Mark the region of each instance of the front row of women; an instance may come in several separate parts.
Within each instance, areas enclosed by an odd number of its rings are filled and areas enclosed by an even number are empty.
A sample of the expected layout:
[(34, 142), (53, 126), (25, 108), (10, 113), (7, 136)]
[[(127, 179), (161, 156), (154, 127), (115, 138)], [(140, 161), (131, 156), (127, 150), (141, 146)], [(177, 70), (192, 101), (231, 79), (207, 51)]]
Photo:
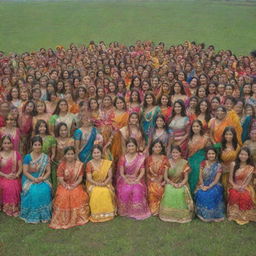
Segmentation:
[[(224, 189), (220, 182), (222, 171), (221, 165), (217, 160), (217, 152), (212, 146), (206, 149), (206, 160), (202, 161), (200, 168), (199, 180), (192, 198), (188, 183), (190, 168), (188, 162), (181, 157), (181, 151), (178, 146), (174, 146), (171, 151), (171, 159), (166, 158), (164, 146), (160, 140), (153, 141), (149, 150), (150, 155), (146, 158), (143, 154), (138, 152), (136, 140), (130, 138), (126, 145), (126, 154), (119, 159), (114, 181), (116, 192), (112, 184), (112, 161), (102, 159), (102, 151), (100, 146), (95, 145), (92, 150), (92, 159), (86, 164), (86, 184), (85, 189), (83, 183), (84, 165), (76, 159), (76, 152), (73, 146), (65, 148), (64, 160), (59, 164), (57, 171), (58, 185), (53, 202), (51, 194), (51, 184), (49, 180), (51, 168), (48, 156), (41, 152), (43, 142), (40, 136), (32, 137), (32, 152), (24, 157), (22, 169), (21, 157), (17, 152), (12, 150), (12, 140), (6, 135), (2, 140), (2, 150), (0, 154), (1, 164), (0, 181), (2, 210), (7, 214), (13, 216), (19, 216), (28, 223), (50, 222), (49, 227), (56, 229), (64, 229), (79, 225), (83, 225), (89, 221), (96, 222), (103, 222), (113, 219), (117, 212), (121, 216), (131, 217), (139, 220), (158, 215), (161, 220), (166, 221), (184, 223), (191, 221), (195, 213), (202, 221), (223, 221), (225, 214), (225, 206)], [(230, 174), (227, 195), (227, 215), (229, 220), (233, 220), (240, 224), (244, 224), (250, 221), (256, 221), (255, 193), (253, 185), (254, 168), (248, 148), (244, 147), (240, 151), (234, 167)], [(23, 168), (22, 187), (18, 178), (21, 173)]]

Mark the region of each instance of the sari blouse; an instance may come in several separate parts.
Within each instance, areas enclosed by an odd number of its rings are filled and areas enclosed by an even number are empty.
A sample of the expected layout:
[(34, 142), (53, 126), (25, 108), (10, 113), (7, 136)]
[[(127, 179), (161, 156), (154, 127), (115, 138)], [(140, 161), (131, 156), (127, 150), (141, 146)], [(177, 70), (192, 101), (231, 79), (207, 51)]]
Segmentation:
[(68, 167), (65, 161), (61, 162), (57, 170), (57, 177), (62, 177), (65, 183), (69, 184), (70, 185), (74, 184), (78, 179), (81, 176), (83, 176), (83, 170), (84, 172), (83, 163), (77, 160), (76, 160), (73, 166)]
[(247, 166), (240, 168), (235, 171), (234, 180), (235, 184), (239, 185), (240, 186), (244, 184), (247, 180), (249, 176), (255, 172), (255, 170), (254, 166), (249, 165), (245, 165)]
[(184, 178), (186, 173), (189, 173), (190, 169), (189, 165), (188, 164), (187, 160), (183, 159), (179, 159), (175, 164), (171, 159), (169, 162), (170, 166), (168, 170), (168, 177), (172, 182), (176, 183), (180, 183), (182, 182)]
[[(220, 163), (216, 162), (209, 166), (207, 166), (207, 161), (205, 160), (201, 163), (200, 167), (200, 171), (202, 175), (203, 183), (204, 186), (208, 186), (213, 182), (215, 178), (218, 173), (222, 173), (222, 167)], [(199, 185), (201, 185), (200, 183)]]

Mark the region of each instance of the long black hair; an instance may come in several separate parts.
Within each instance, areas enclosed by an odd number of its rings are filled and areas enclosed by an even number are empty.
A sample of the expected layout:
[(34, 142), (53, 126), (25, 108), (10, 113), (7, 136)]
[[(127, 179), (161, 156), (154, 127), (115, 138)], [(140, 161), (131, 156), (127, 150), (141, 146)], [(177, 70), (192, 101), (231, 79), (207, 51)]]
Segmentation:
[(201, 121), (199, 120), (194, 120), (191, 125), (190, 127), (189, 138), (190, 139), (192, 139), (194, 134), (193, 129), (193, 125), (196, 123), (198, 123), (201, 129), (200, 131), (200, 135), (203, 136), (204, 134), (203, 125)]
[(205, 113), (205, 118), (206, 122), (210, 122), (209, 121), (211, 118), (211, 107), (209, 101), (205, 99), (202, 100), (197, 104), (195, 112), (197, 116), (201, 114), (200, 105), (205, 102), (207, 105), (207, 109)]
[(43, 124), (44, 124), (46, 128), (46, 130), (45, 134), (47, 135), (51, 134), (49, 132), (49, 128), (47, 122), (44, 120), (38, 120), (35, 126), (35, 133), (36, 135), (40, 135), (39, 130), (39, 129), (42, 123)]
[(178, 104), (181, 106), (181, 116), (184, 117), (186, 116), (186, 110), (185, 105), (183, 101), (184, 100), (179, 99), (175, 101), (173, 105), (173, 108), (171, 117), (169, 121), (170, 123), (175, 116), (176, 115), (175, 110), (175, 105)]
[(246, 162), (247, 166), (248, 165), (254, 166), (254, 164), (251, 153), (250, 149), (247, 147), (242, 147), (238, 153), (237, 157), (235, 161), (235, 164), (233, 174), (233, 179), (235, 179), (235, 174), (236, 172), (240, 167), (241, 162), (239, 156), (242, 151), (244, 151), (248, 154), (248, 158)]
[(225, 128), (223, 133), (222, 136), (222, 140), (221, 142), (222, 148), (223, 151), (224, 149), (225, 151), (226, 147), (227, 142), (225, 138), (225, 134), (228, 132), (231, 132), (233, 134), (232, 145), (235, 151), (237, 149), (238, 143), (237, 134), (235, 129), (233, 128), (235, 127), (229, 126)]

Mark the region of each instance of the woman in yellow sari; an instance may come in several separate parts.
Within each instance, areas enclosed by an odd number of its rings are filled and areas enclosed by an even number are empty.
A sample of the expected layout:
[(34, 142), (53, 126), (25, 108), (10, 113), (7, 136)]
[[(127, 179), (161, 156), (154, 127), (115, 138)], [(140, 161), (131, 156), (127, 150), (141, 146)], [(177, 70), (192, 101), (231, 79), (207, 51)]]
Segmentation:
[(225, 190), (225, 194), (227, 195), (228, 187), (229, 174), (234, 167), (235, 161), (235, 160), (240, 149), (240, 147), (238, 144), (237, 136), (236, 132), (234, 128), (230, 126), (226, 127), (223, 133), (221, 145), (221, 158), (223, 173), (221, 179), (221, 181), (223, 185)]
[(123, 97), (116, 97), (114, 103), (114, 107), (115, 107), (113, 120), (112, 124), (114, 129), (115, 130), (114, 135), (112, 142), (111, 150), (114, 161), (117, 161), (122, 154), (122, 150), (120, 150), (120, 146), (122, 142), (121, 137), (120, 129), (127, 125), (128, 124), (129, 114), (126, 110), (126, 106), (125, 101)]
[(102, 148), (98, 145), (94, 145), (92, 151), (92, 160), (87, 163), (86, 170), (86, 176), (87, 180), (86, 185), (87, 189), (90, 199), (89, 204), (91, 212), (90, 221), (95, 222), (103, 222), (108, 221), (113, 219), (116, 213), (116, 209), (115, 196), (114, 189), (112, 185), (112, 161), (102, 159)]
[(238, 154), (235, 165), (234, 169), (230, 173), (229, 180), (231, 187), (228, 194), (228, 201), (227, 210), (228, 220), (233, 220), (237, 223), (241, 225), (246, 224), (250, 221), (256, 221), (256, 200), (255, 191), (253, 187), (253, 175), (255, 172), (255, 168), (252, 161), (250, 151), (248, 147), (243, 147)]

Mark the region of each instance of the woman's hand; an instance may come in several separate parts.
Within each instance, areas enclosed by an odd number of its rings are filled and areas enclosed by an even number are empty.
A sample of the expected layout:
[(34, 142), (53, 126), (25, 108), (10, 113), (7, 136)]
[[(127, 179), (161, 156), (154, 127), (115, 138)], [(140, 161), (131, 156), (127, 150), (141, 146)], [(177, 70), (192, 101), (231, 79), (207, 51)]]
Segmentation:
[(11, 173), (5, 176), (7, 177), (5, 178), (13, 180), (16, 179), (16, 175), (17, 174)]

